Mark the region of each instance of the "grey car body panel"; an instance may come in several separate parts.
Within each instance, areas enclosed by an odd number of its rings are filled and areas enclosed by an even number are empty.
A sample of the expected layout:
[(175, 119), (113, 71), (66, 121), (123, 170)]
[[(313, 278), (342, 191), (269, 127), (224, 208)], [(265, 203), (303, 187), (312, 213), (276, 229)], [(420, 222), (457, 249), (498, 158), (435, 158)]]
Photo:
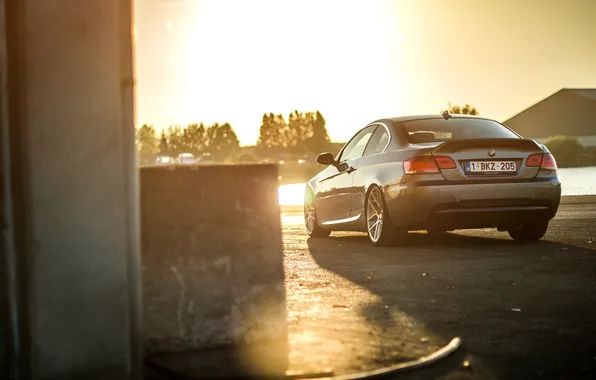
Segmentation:
[[(486, 227), (498, 227), (509, 220), (513, 222), (528, 218), (553, 218), (558, 210), (561, 194), (561, 184), (555, 171), (540, 171), (535, 167), (526, 167), (525, 160), (532, 153), (548, 152), (547, 148), (531, 140), (521, 138), (499, 139), (451, 140), (446, 143), (440, 142), (410, 144), (399, 124), (407, 121), (441, 117), (436, 114), (376, 120), (366, 126), (377, 124), (389, 129), (390, 138), (386, 148), (382, 152), (363, 156), (347, 162), (348, 171), (330, 165), (312, 178), (307, 184), (314, 194), (319, 224), (333, 230), (366, 231), (365, 214), (365, 198), (371, 186), (379, 186), (382, 190), (390, 217), (396, 226), (411, 229), (425, 229), (439, 224), (448, 229)], [(456, 168), (444, 170), (437, 174), (405, 175), (403, 161), (421, 155), (450, 156), (456, 163)], [(517, 173), (482, 176), (464, 173), (463, 165), (468, 159), (485, 159), (490, 160), (506, 159), (516, 161)], [(486, 153), (489, 147), (497, 151), (491, 157)], [(452, 115), (454, 117), (476, 118), (472, 116)], [(344, 146), (337, 157), (343, 153)], [(476, 141), (476, 146), (469, 146)]]
[[(339, 171), (335, 166), (330, 166), (325, 177), (321, 179), (318, 193), (314, 193), (317, 195), (317, 213), (321, 221), (341, 220), (350, 217), (351, 196), (350, 191), (352, 185), (355, 172), (349, 170)], [(359, 159), (345, 161), (348, 168), (356, 166)]]

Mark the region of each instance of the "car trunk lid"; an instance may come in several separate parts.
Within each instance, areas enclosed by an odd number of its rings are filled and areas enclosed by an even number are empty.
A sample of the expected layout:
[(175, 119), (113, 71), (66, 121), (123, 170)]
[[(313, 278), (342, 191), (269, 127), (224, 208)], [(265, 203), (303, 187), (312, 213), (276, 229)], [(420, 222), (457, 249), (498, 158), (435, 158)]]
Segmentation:
[(428, 148), (436, 160), (442, 157), (448, 157), (455, 162), (455, 168), (441, 168), (440, 171), (446, 180), (455, 182), (468, 181), (490, 181), (527, 180), (535, 178), (538, 173), (539, 167), (526, 167), (526, 160), (531, 154), (542, 153), (542, 148), (534, 141), (530, 139), (499, 138), (450, 140)]

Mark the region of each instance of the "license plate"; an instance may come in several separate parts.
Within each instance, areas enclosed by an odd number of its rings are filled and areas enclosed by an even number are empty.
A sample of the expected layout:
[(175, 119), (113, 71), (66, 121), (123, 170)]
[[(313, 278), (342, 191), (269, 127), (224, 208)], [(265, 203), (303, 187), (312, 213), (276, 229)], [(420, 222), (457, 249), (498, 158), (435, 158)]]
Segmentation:
[(471, 161), (466, 163), (466, 172), (475, 173), (503, 173), (516, 172), (517, 170), (515, 161)]

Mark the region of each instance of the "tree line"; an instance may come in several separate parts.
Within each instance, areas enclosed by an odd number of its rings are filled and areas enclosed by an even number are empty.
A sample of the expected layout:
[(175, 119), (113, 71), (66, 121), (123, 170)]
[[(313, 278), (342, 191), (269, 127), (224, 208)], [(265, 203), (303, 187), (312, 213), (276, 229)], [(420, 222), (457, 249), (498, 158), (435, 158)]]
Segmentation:
[(216, 123), (210, 126), (206, 126), (202, 123), (200, 124), (194, 123), (184, 127), (178, 125), (170, 126), (161, 132), (158, 138), (154, 126), (146, 124), (136, 129), (137, 150), (141, 163), (153, 163), (158, 155), (175, 157), (182, 153), (190, 153), (196, 156), (207, 154), (211, 155), (215, 160), (224, 160), (236, 152), (239, 147), (239, 141), (235, 132), (229, 123), (220, 124)]
[(292, 151), (302, 153), (310, 152), (317, 153), (324, 151), (329, 147), (330, 139), (326, 127), (326, 122), (320, 111), (303, 113), (296, 110), (288, 115), (287, 121), (282, 114), (276, 114), (271, 113), (263, 115), (257, 146), (262, 149), (278, 149), (283, 148)]
[[(190, 153), (196, 156), (207, 155), (218, 161), (222, 161), (235, 158), (239, 150), (239, 141), (235, 131), (229, 123), (221, 124), (217, 123), (207, 126), (202, 123), (193, 123), (184, 127), (177, 125), (172, 125), (158, 133), (153, 125), (145, 124), (136, 129), (136, 139), (138, 153), (141, 163), (153, 163), (158, 155), (175, 157), (182, 153)], [(293, 153), (302, 155), (310, 153), (317, 154), (331, 149), (331, 143), (326, 127), (326, 121), (320, 111), (310, 112), (300, 112), (296, 110), (288, 114), (287, 118), (282, 114), (267, 113), (263, 114), (256, 146), (258, 154), (264, 157), (273, 156), (281, 152)], [(478, 115), (477, 109), (467, 104), (460, 106), (449, 103), (448, 110), (451, 114), (463, 114)]]
[[(140, 161), (144, 164), (153, 163), (158, 155), (175, 157), (182, 153), (190, 153), (196, 156), (209, 155), (215, 160), (222, 161), (234, 158), (239, 150), (239, 141), (235, 131), (229, 123), (220, 124), (216, 123), (207, 127), (202, 123), (194, 123), (183, 127), (179, 125), (170, 126), (159, 134), (153, 125), (145, 124), (136, 129), (136, 138), (137, 150)], [(329, 147), (330, 141), (325, 124), (325, 119), (319, 111), (313, 112), (300, 112), (296, 110), (288, 115), (287, 121), (282, 114), (264, 113), (256, 146), (263, 156), (267, 156), (269, 151), (277, 152), (281, 150), (301, 154), (309, 152), (318, 153), (324, 151)]]
[[(479, 115), (478, 111), (475, 107), (471, 106), (468, 104), (466, 104), (462, 106), (457, 105), (453, 105), (449, 101), (447, 110), (449, 114), (458, 114), (473, 115), (477, 116)], [(442, 115), (445, 110), (441, 110), (440, 112)]]

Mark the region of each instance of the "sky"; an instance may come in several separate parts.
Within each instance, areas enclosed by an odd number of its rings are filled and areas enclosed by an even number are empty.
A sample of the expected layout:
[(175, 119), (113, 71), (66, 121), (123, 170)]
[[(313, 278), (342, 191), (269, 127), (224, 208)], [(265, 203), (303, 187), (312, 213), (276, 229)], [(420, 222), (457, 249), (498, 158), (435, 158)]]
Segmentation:
[(562, 88), (596, 88), (596, 0), (282, 0), (134, 0), (134, 30), (137, 125), (152, 124), (158, 129), (174, 124), (230, 122), (243, 146), (256, 143), (263, 113), (281, 113), (286, 116), (293, 111), (321, 111), (332, 141), (344, 142), (367, 123), (379, 118), (418, 114), (438, 113), (449, 105), (468, 103), (476, 107), (481, 115), (503, 121)]

